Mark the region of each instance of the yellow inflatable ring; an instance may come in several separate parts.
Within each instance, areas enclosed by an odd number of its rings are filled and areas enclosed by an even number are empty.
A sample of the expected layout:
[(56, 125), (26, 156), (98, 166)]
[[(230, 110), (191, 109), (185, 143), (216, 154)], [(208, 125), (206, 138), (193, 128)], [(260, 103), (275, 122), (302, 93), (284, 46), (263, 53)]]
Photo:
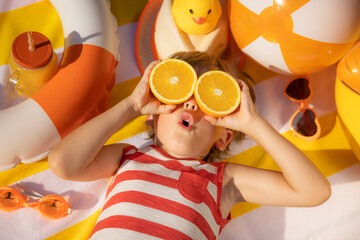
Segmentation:
[(337, 79), (335, 87), (335, 98), (339, 116), (346, 135), (353, 151), (356, 156), (360, 161), (360, 129), (359, 125), (360, 121), (360, 113), (359, 109), (360, 103), (360, 42), (358, 42), (341, 60), (338, 65), (337, 72)]

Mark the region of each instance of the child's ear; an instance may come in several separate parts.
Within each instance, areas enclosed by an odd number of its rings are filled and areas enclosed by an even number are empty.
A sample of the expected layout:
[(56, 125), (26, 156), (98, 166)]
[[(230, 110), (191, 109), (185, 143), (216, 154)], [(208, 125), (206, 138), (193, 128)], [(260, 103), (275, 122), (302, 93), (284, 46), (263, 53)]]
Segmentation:
[(232, 139), (233, 135), (233, 131), (228, 129), (225, 129), (223, 134), (220, 139), (216, 142), (215, 142), (214, 146), (220, 150), (223, 151), (225, 149)]
[(145, 123), (147, 125), (145, 126), (152, 127), (154, 126), (154, 122), (153, 115), (147, 115)]

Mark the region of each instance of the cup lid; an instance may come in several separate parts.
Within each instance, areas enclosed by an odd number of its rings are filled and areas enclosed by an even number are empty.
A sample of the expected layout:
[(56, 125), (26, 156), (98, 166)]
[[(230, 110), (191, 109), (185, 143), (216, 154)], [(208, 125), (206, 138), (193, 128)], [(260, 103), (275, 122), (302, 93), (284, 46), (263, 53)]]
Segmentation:
[(47, 37), (42, 34), (38, 32), (32, 32), (32, 37), (34, 41), (35, 50), (30, 52), (29, 48), (28, 37), (27, 32), (24, 32), (17, 37), (14, 41), (12, 45), (12, 56), (15, 62), (21, 67), (28, 69), (37, 69), (43, 67), (49, 63), (52, 57), (53, 52), (51, 43)]

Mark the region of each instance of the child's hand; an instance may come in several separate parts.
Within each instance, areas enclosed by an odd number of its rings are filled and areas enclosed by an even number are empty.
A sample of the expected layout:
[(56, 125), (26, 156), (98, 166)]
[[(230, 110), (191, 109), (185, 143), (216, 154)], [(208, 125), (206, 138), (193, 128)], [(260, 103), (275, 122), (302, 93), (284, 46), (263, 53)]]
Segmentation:
[(149, 64), (144, 73), (141, 79), (131, 95), (129, 96), (129, 100), (132, 107), (135, 112), (141, 115), (147, 115), (165, 113), (169, 113), (175, 109), (176, 105), (167, 105), (161, 104), (159, 100), (154, 97), (150, 90), (149, 83), (149, 79), (150, 73), (152, 69), (159, 61), (154, 61)]
[(213, 117), (209, 116), (205, 116), (205, 119), (214, 125), (223, 127), (235, 130), (240, 131), (248, 135), (254, 125), (258, 119), (263, 119), (258, 113), (254, 104), (251, 98), (248, 86), (242, 81), (238, 80), (241, 90), (242, 90), (241, 95), (241, 100), (239, 108), (229, 115), (224, 117), (218, 118)]

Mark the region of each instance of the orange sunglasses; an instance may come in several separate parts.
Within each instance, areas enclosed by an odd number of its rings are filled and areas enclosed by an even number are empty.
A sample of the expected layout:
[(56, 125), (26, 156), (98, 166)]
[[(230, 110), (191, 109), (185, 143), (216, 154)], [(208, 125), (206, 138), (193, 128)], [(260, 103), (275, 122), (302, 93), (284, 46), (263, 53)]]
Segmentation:
[(319, 138), (321, 134), (321, 127), (316, 113), (313, 109), (309, 107), (309, 101), (312, 95), (312, 88), (310, 78), (301, 77), (290, 80), (284, 89), (285, 95), (291, 100), (295, 102), (300, 104), (300, 108), (295, 112), (291, 118), (290, 123), (290, 127), (294, 134), (302, 139), (311, 141)]
[[(0, 210), (5, 211), (13, 211), (23, 207), (30, 207), (37, 210), (44, 216), (51, 219), (58, 219), (62, 217), (66, 216), (70, 214), (72, 210), (64, 198), (58, 195), (53, 195), (43, 196), (33, 190), (31, 196), (38, 199), (35, 202), (29, 203), (29, 195), (31, 194), (26, 194), (25, 198), (17, 189), (10, 187), (6, 186), (4, 187), (0, 187)], [(27, 192), (23, 186), (17, 184), (17, 186), (23, 193)]]

